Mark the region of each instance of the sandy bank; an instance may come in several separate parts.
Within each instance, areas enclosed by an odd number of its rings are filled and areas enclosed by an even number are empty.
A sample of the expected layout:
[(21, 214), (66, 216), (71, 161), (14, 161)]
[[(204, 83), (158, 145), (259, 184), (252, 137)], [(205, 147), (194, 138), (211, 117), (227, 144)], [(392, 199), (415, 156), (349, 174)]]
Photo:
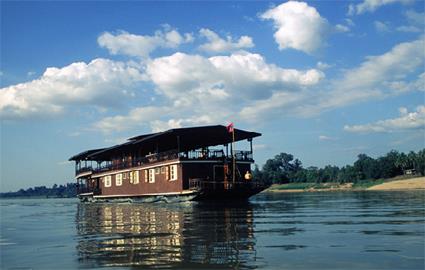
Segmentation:
[(281, 185), (273, 185), (268, 189), (265, 190), (265, 192), (283, 192), (287, 193), (300, 192), (318, 192), (341, 191), (358, 191), (369, 190), (376, 191), (380, 190), (384, 191), (397, 190), (425, 190), (425, 177), (418, 177), (416, 178), (407, 179), (401, 180), (385, 180), (389, 182), (387, 182), (370, 187), (369, 188), (353, 186), (353, 183), (349, 183), (340, 185), (336, 184), (325, 184), (318, 188), (311, 187), (311, 188), (300, 189), (286, 188)]
[(329, 184), (328, 187), (315, 188), (297, 189), (278, 189), (277, 187), (281, 185), (272, 185), (270, 188), (265, 190), (267, 192), (283, 192), (287, 193), (304, 192), (317, 192), (338, 191), (347, 191), (352, 190), (353, 183), (348, 183), (346, 184), (337, 185), (335, 184)]
[(416, 178), (403, 180), (393, 181), (370, 187), (366, 190), (404, 190), (421, 189), (425, 189), (425, 177), (420, 177)]

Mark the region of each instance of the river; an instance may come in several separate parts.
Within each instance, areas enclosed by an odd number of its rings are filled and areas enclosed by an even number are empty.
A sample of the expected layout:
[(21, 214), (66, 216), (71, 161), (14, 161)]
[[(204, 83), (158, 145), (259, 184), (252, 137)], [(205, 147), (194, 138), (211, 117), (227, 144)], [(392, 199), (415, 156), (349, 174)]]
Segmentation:
[(234, 203), (216, 204), (195, 202), (172, 204), (162, 203), (140, 204), (81, 204), (75, 199), (0, 199), (1, 232), (0, 239), (0, 269), (54, 269), (99, 268), (108, 267), (125, 268), (129, 267), (193, 269), (203, 268), (258, 269), (424, 269), (425, 221), (425, 191), (420, 191), (400, 192), (339, 192), (305, 193), (264, 193), (251, 198), (250, 203)]

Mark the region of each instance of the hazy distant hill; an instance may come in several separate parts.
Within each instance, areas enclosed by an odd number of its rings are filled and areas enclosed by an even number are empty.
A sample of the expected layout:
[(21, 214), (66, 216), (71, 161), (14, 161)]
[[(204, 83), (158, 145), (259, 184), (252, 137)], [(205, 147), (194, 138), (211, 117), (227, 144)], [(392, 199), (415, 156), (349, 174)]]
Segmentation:
[(0, 198), (26, 197), (76, 197), (76, 183), (68, 183), (65, 185), (59, 185), (55, 184), (50, 188), (45, 186), (41, 186), (25, 189), (27, 190), (21, 189), (16, 192), (12, 192), (0, 193)]

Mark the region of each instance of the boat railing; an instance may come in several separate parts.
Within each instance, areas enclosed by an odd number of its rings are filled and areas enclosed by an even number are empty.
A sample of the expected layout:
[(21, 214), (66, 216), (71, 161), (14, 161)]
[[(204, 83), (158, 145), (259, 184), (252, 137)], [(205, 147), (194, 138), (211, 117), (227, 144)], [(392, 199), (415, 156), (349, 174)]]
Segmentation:
[(247, 161), (251, 161), (253, 160), (253, 156), (251, 151), (242, 151), (239, 150), (235, 151), (235, 156), (236, 160)]
[(179, 154), (179, 158), (183, 159), (194, 160), (203, 160), (201, 159), (208, 160), (213, 160), (226, 158), (223, 150), (191, 150), (193, 151), (180, 152)]
[[(123, 161), (117, 162), (113, 161), (109, 161), (101, 163), (96, 167), (89, 166), (81, 167), (76, 170), (76, 175), (86, 172), (100, 173), (101, 172), (113, 170), (127, 169), (140, 166), (164, 161), (177, 159), (188, 160), (230, 160), (232, 155), (226, 156), (223, 150), (195, 150), (183, 152), (179, 152), (176, 150), (171, 150), (169, 151), (151, 154), (141, 157), (130, 159)], [(237, 161), (253, 161), (252, 156), (252, 152), (248, 151), (239, 151), (239, 150), (234, 153)]]
[(127, 169), (129, 168), (141, 166), (145, 164), (149, 164), (164, 161), (176, 159), (178, 158), (178, 154), (177, 151), (166, 151), (168, 152), (163, 152), (155, 154), (151, 154), (143, 157), (127, 160), (123, 162), (110, 162), (93, 169), (93, 171), (97, 173), (100, 172), (112, 170)]
[(88, 166), (86, 167), (81, 167), (76, 169), (76, 175), (79, 174), (86, 172), (89, 172), (93, 170), (92, 166)]

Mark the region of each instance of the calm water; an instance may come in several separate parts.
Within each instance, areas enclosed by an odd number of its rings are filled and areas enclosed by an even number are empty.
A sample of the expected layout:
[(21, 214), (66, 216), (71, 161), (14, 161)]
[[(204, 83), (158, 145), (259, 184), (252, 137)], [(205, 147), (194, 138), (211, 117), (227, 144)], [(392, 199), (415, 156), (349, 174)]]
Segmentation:
[(261, 194), (251, 199), (250, 204), (216, 205), (199, 203), (169, 204), (162, 203), (146, 204), (79, 204), (75, 199), (52, 199), (0, 200), (1, 218), (0, 246), (1, 250), (1, 269), (64, 269), (114, 267), (123, 268), (130, 266), (137, 268), (181, 268), (292, 269), (424, 269), (425, 192), (343, 192), (339, 193), (269, 194)]

